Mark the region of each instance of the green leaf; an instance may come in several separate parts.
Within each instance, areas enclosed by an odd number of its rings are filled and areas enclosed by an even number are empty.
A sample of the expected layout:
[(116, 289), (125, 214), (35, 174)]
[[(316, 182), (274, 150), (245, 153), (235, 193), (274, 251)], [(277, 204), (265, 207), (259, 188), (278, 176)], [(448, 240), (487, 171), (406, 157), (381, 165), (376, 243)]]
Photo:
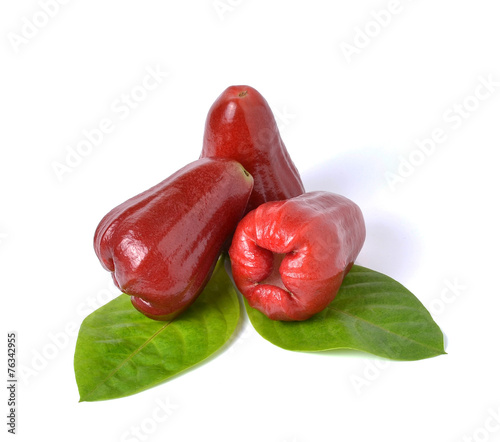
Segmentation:
[(198, 299), (180, 316), (169, 322), (162, 322), (149, 319), (132, 307), (129, 296), (123, 294), (97, 310), (84, 319), (78, 335), (74, 359), (75, 374), (81, 401), (94, 401), (111, 399), (131, 395), (157, 385), (180, 372), (197, 364), (212, 354), (226, 342), (233, 333), (239, 320), (240, 308), (238, 297), (225, 270), (221, 258), (210, 281)]
[(249, 306), (245, 299), (245, 306), (251, 322), (259, 334), (272, 343), (284, 349), (299, 351), (318, 351), (338, 349), (356, 349), (386, 358), (397, 360), (417, 360), (444, 354), (443, 334), (429, 313), (417, 298), (403, 286), (388, 276), (360, 266), (354, 265), (346, 277), (337, 296), (326, 309), (305, 321), (297, 322), (274, 321)]

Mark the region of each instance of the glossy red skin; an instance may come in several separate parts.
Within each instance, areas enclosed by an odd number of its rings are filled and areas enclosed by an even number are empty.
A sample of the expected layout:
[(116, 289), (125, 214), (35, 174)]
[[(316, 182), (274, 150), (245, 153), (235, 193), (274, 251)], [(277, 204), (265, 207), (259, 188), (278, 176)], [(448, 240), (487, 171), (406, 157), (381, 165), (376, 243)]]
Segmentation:
[(247, 208), (247, 212), (266, 202), (287, 199), (301, 194), (305, 192), (300, 176), (282, 140), (273, 114), (267, 102), (259, 92), (250, 86), (229, 86), (216, 100), (209, 110), (206, 121), (201, 157), (231, 158), (241, 163), (254, 179), (254, 187)]
[(365, 240), (365, 225), (361, 211), (357, 205), (345, 197), (327, 192), (310, 192), (285, 201), (266, 203), (246, 215), (237, 227), (229, 252), (235, 284), (248, 301), (250, 306), (259, 310), (272, 320), (295, 321), (305, 320), (324, 309), (335, 297), (345, 276), (352, 266)]
[(126, 201), (109, 212), (98, 225), (94, 238), (94, 249), (103, 266), (111, 272), (115, 284), (125, 293), (131, 296), (132, 303), (136, 309), (152, 319), (169, 320), (177, 316), (193, 302), (209, 280), (224, 242), (234, 231), (245, 210), (252, 188), (253, 179), (237, 161), (205, 158), (192, 162), (152, 188)]

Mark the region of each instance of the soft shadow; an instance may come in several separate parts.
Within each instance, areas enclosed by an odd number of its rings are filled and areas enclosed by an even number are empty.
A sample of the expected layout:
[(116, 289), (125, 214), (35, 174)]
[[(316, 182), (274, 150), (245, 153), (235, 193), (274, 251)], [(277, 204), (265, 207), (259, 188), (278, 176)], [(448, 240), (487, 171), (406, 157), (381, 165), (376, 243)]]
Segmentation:
[(418, 267), (418, 263), (422, 252), (418, 239), (418, 231), (409, 221), (393, 213), (374, 210), (365, 212), (366, 238), (363, 248), (358, 256), (357, 263), (361, 265), (383, 273), (397, 280), (403, 280), (411, 276)]
[(331, 350), (326, 350), (311, 352), (302, 352), (312, 355), (317, 355), (320, 357), (337, 357), (342, 358), (347, 357), (357, 359), (378, 358), (370, 354), (358, 350), (348, 349), (333, 349)]
[(376, 207), (376, 199), (384, 196), (380, 194), (389, 191), (385, 176), (386, 172), (394, 170), (394, 156), (388, 154), (383, 148), (375, 147), (368, 147), (362, 149), (342, 153), (322, 162), (317, 166), (301, 173), (307, 191), (324, 190), (340, 194), (349, 198), (359, 205), (364, 215), (367, 233), (365, 243), (362, 250), (357, 259), (358, 264), (389, 275), (395, 279), (404, 279), (411, 275), (418, 266), (418, 262), (421, 255), (421, 249), (418, 242), (418, 230), (411, 222), (409, 218), (404, 218), (400, 214), (387, 212)]
[(394, 158), (386, 153), (382, 148), (372, 147), (353, 151), (345, 152), (322, 162), (313, 168), (300, 172), (307, 191), (322, 190), (338, 193), (354, 200), (360, 205), (370, 201), (376, 192), (387, 189), (387, 183), (385, 177), (386, 172), (393, 169)]

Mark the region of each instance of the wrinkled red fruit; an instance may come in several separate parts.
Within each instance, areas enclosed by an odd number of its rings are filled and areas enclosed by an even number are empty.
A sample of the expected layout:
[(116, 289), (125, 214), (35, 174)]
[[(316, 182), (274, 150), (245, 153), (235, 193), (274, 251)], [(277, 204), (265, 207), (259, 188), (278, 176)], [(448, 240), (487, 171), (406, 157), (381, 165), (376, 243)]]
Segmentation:
[(288, 200), (263, 204), (245, 216), (236, 229), (229, 252), (235, 284), (248, 301), (249, 305), (263, 313), (271, 319), (287, 321), (304, 320), (321, 311), (334, 299), (345, 276), (352, 266), (363, 245), (365, 237), (365, 225), (361, 211), (357, 205), (345, 197), (327, 192), (310, 192)]

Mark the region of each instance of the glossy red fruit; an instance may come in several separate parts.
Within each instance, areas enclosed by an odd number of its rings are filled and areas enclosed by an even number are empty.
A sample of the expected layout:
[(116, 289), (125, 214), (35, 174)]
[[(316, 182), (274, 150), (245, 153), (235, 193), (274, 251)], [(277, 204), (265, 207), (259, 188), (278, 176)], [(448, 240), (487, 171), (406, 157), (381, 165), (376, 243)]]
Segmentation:
[(153, 319), (162, 320), (172, 319), (183, 311), (193, 302), (209, 280), (224, 243), (234, 231), (245, 210), (253, 185), (253, 179), (239, 163), (233, 160), (204, 158), (190, 163), (157, 185), (114, 208), (100, 222), (94, 235), (94, 247), (98, 257), (104, 267), (111, 272), (115, 283), (123, 292), (131, 296), (132, 302), (136, 309)]
[(299, 174), (282, 140), (273, 114), (267, 102), (259, 92), (250, 86), (230, 86), (215, 101), (208, 112), (205, 127), (201, 157), (229, 158), (240, 162), (254, 178), (254, 187), (247, 208), (247, 212), (266, 202), (287, 199), (301, 194), (305, 191)]
[(248, 301), (250, 306), (259, 310), (271, 319), (287, 321), (304, 320), (321, 311), (334, 299), (345, 276), (352, 266), (365, 241), (365, 225), (361, 211), (357, 205), (345, 197), (327, 192), (310, 192), (288, 200), (263, 204), (246, 215), (238, 225), (229, 252), (235, 284)]

